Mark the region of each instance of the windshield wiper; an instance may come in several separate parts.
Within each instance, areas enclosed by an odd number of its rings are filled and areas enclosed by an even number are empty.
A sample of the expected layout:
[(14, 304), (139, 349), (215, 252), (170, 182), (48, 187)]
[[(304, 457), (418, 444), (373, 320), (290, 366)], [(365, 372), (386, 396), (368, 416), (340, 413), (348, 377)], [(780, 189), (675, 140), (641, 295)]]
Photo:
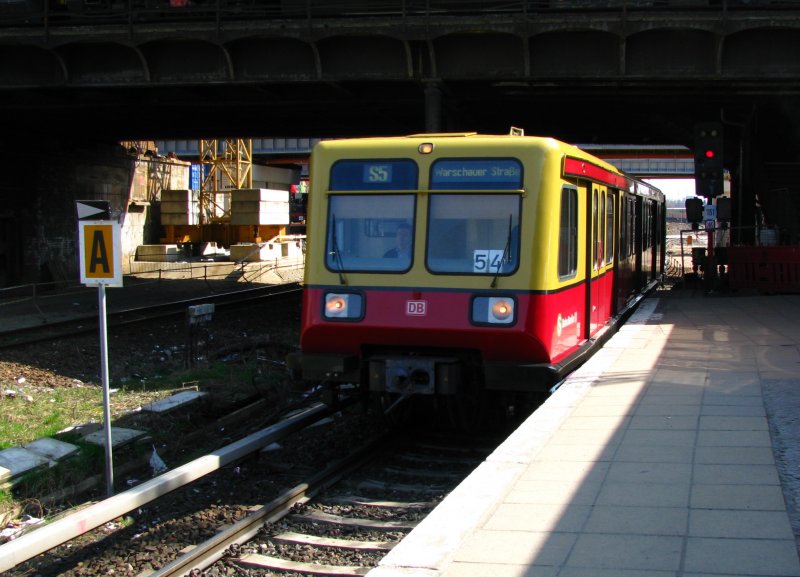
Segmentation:
[(328, 254), (334, 257), (340, 284), (345, 285), (347, 284), (343, 273), (344, 269), (338, 244), (336, 230), (336, 220), (335, 213), (332, 217), (331, 241), (333, 250)]
[(503, 263), (507, 262), (511, 263), (511, 257), (510, 253), (512, 238), (512, 213), (509, 216), (509, 222), (507, 240), (499, 263), (497, 269), (490, 286), (492, 288), (496, 288), (497, 281), (502, 268)]

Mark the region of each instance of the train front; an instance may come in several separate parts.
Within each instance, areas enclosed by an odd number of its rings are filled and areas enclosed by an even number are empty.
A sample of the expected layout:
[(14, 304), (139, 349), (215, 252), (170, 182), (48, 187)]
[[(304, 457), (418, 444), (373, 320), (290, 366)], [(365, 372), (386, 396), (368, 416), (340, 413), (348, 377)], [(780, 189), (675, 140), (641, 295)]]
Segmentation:
[[(414, 137), (320, 142), (312, 156), (308, 244), (300, 353), (290, 358), (290, 368), (303, 379), (334, 383), (355, 382), (383, 395), (456, 395), (486, 387), (487, 365), (513, 367), (550, 360), (536, 323), (546, 323), (531, 312), (530, 288), (537, 278), (530, 261), (545, 262), (526, 253), (519, 238), (525, 233), (529, 245), (535, 242), (533, 219), (523, 225), (523, 196), (532, 207), (536, 195), (524, 192), (524, 169), (533, 169), (540, 175), (546, 169), (539, 148), (511, 150), (510, 137), (444, 136), (426, 135)], [(514, 380), (509, 372), (502, 386)]]

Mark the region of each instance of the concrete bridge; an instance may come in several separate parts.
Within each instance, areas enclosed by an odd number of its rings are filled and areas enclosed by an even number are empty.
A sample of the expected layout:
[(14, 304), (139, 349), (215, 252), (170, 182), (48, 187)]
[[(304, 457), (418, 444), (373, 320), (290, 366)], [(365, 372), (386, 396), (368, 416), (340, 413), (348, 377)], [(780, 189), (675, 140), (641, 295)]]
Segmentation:
[(725, 128), (724, 164), (732, 176), (734, 222), (749, 224), (767, 207), (800, 230), (800, 85), (800, 0), (58, 0), (0, 0), (0, 152), (12, 162), (0, 186), (0, 272), (13, 282), (30, 278), (73, 251), (75, 227), (71, 208), (75, 199), (110, 198), (124, 209), (133, 177), (130, 159), (118, 157), (114, 143), (127, 140), (193, 140), (201, 138), (272, 137), (290, 140), (435, 131), (507, 133), (511, 126), (581, 144), (691, 147), (695, 122), (721, 121)]
[(240, 135), (314, 137), (442, 131), (506, 131), (512, 123), (532, 133), (551, 134), (576, 142), (649, 142), (689, 144), (695, 121), (722, 119), (738, 127), (758, 119), (763, 144), (781, 140), (775, 151), (795, 150), (796, 110), (800, 79), (800, 2), (759, 0), (329, 0), (249, 1), (245, 0), (1, 0), (0, 5), (0, 122), (25, 133), (41, 128), (43, 134), (92, 134), (112, 138), (169, 138)]

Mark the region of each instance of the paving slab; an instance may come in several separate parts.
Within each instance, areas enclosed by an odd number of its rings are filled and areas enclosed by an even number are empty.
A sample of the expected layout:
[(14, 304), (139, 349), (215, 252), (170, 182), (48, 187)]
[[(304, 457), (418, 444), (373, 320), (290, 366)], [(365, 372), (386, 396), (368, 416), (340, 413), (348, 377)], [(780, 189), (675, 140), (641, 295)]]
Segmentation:
[(28, 450), (21, 447), (12, 447), (0, 451), (0, 481), (6, 481), (25, 473), (48, 466), (50, 462), (48, 458)]
[(798, 575), (797, 552), (794, 540), (709, 538), (689, 538), (686, 547), (686, 558), (685, 567), (687, 571), (723, 573), (728, 573), (732, 575), (796, 577)]
[[(148, 432), (144, 431), (124, 428), (112, 427), (111, 434), (112, 448), (125, 445), (145, 436)], [(83, 439), (89, 443), (104, 447), (106, 446), (105, 431), (101, 430), (88, 435)]]
[(195, 402), (207, 394), (207, 393), (199, 391), (183, 391), (181, 392), (148, 404), (142, 406), (142, 410), (155, 413), (166, 413), (189, 404)]
[(44, 437), (33, 441), (23, 446), (27, 450), (33, 452), (53, 461), (58, 461), (75, 454), (81, 449), (77, 446), (60, 440)]

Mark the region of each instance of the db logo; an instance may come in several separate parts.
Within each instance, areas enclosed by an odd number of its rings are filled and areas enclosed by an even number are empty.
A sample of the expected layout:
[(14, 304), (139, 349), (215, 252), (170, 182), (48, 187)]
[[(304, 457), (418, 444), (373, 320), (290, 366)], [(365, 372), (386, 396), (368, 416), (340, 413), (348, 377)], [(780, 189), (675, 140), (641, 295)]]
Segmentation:
[(407, 301), (406, 306), (406, 314), (412, 316), (425, 316), (427, 313), (427, 301)]

